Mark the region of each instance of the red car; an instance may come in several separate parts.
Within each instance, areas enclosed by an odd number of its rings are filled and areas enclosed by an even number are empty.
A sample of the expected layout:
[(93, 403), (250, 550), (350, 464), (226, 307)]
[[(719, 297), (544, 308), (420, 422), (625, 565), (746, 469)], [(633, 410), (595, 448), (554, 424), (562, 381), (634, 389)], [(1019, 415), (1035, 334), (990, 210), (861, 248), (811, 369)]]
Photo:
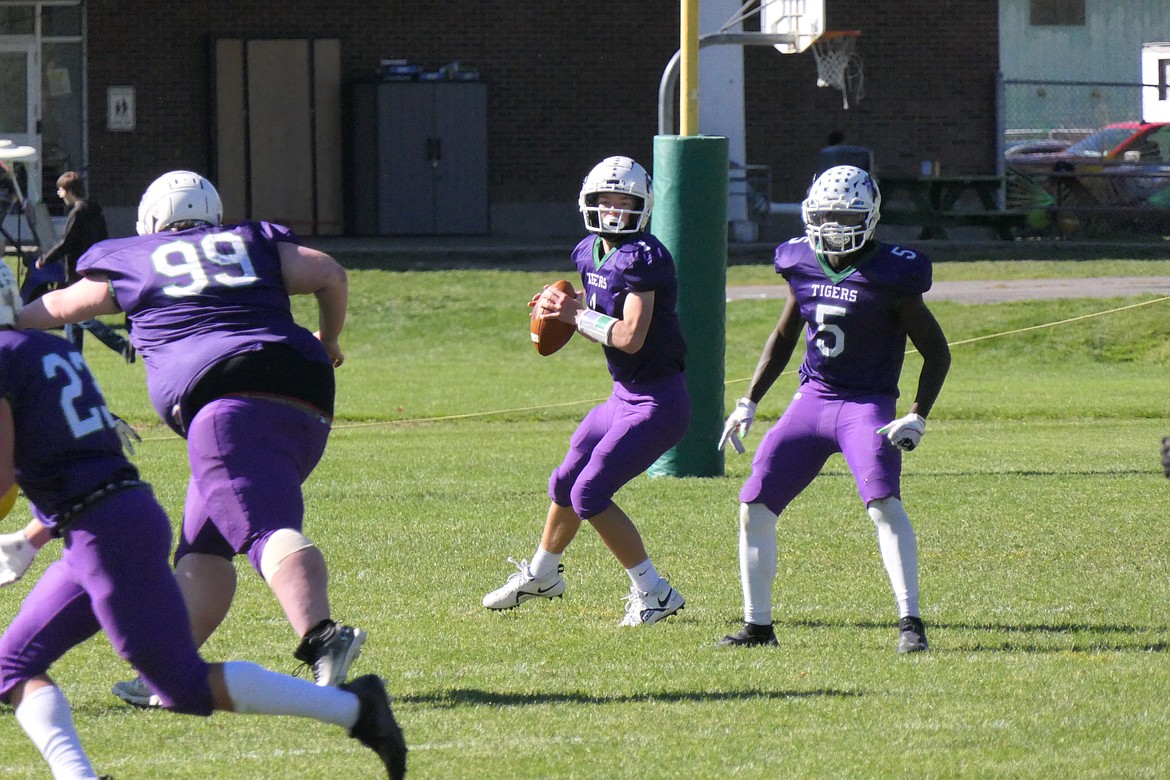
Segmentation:
[(1131, 207), (1145, 204), (1163, 206), (1170, 203), (1170, 123), (1119, 122), (1107, 125), (1059, 151), (1012, 154), (1009, 150), (1005, 157), (1007, 203), (1012, 208), (1032, 208), (1056, 205), (1102, 207)]
[(1084, 170), (1083, 165), (1118, 163), (1145, 164), (1170, 164), (1170, 123), (1145, 123), (1136, 121), (1109, 124), (1060, 150), (1052, 151), (1014, 153), (1010, 150), (1004, 155), (1007, 168), (1030, 172), (1058, 170)]

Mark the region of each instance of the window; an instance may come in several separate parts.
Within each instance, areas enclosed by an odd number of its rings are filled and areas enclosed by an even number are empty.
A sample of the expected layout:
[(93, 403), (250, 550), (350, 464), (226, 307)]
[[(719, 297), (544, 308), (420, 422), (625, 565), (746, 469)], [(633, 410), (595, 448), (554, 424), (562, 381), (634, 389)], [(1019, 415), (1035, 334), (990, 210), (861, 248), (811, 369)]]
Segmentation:
[(1085, 26), (1085, 8), (1086, 0), (1030, 0), (1030, 24), (1034, 26)]

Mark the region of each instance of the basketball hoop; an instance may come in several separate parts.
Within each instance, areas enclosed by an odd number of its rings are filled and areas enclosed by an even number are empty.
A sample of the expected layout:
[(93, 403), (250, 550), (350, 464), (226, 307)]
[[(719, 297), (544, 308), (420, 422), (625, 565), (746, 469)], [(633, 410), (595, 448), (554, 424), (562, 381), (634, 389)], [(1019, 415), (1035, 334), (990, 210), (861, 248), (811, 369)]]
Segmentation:
[(848, 110), (851, 95), (855, 103), (863, 97), (863, 70), (861, 57), (856, 52), (856, 42), (860, 35), (859, 30), (827, 31), (812, 44), (812, 48), (817, 67), (817, 87), (834, 87), (843, 93), (843, 109)]

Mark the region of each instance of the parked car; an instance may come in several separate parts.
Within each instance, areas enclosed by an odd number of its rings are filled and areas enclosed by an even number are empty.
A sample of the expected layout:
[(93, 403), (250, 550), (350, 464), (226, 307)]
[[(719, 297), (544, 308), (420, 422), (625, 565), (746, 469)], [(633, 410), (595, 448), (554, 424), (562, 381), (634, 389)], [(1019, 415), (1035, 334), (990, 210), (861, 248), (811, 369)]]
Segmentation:
[(1005, 159), (1009, 161), (1022, 155), (1039, 154), (1050, 154), (1063, 151), (1071, 144), (1072, 140), (1050, 139), (1033, 139), (1014, 142), (1005, 149)]
[(1100, 207), (1130, 207), (1146, 205), (1165, 205), (1170, 189), (1170, 123), (1119, 122), (1107, 125), (1060, 150), (1007, 152), (1004, 157), (1007, 180), (1008, 206), (1015, 208), (1030, 208), (1054, 205)]
[(1109, 163), (1170, 164), (1170, 123), (1117, 122), (1104, 126), (1085, 137), (1061, 149), (1043, 150), (1010, 148), (1004, 156), (1008, 167), (1024, 171), (1077, 170), (1088, 164), (1088, 170), (1099, 169)]

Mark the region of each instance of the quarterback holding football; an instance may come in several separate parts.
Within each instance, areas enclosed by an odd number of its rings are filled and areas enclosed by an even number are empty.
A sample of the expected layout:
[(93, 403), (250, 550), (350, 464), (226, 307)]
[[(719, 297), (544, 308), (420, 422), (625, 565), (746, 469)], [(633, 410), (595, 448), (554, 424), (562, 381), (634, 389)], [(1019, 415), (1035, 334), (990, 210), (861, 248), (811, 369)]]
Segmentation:
[(511, 609), (532, 598), (554, 599), (566, 592), (561, 557), (584, 521), (589, 522), (626, 571), (631, 583), (622, 625), (651, 625), (680, 611), (684, 597), (659, 575), (633, 522), (613, 500), (613, 495), (681, 439), (688, 423), (690, 404), (684, 377), (685, 346), (676, 312), (678, 286), (673, 258), (661, 242), (647, 232), (653, 203), (651, 179), (642, 166), (628, 157), (615, 156), (601, 162), (586, 176), (577, 201), (588, 233), (571, 254), (581, 277), (581, 290), (552, 284), (532, 299), (535, 333), (538, 319), (569, 326), (559, 346), (575, 331), (601, 345), (614, 383), (611, 397), (588, 413), (571, 438), (568, 454), (549, 479), (550, 504), (541, 541), (531, 561), (510, 559), (519, 568), (503, 586), (485, 595), (482, 605), (493, 610)]

